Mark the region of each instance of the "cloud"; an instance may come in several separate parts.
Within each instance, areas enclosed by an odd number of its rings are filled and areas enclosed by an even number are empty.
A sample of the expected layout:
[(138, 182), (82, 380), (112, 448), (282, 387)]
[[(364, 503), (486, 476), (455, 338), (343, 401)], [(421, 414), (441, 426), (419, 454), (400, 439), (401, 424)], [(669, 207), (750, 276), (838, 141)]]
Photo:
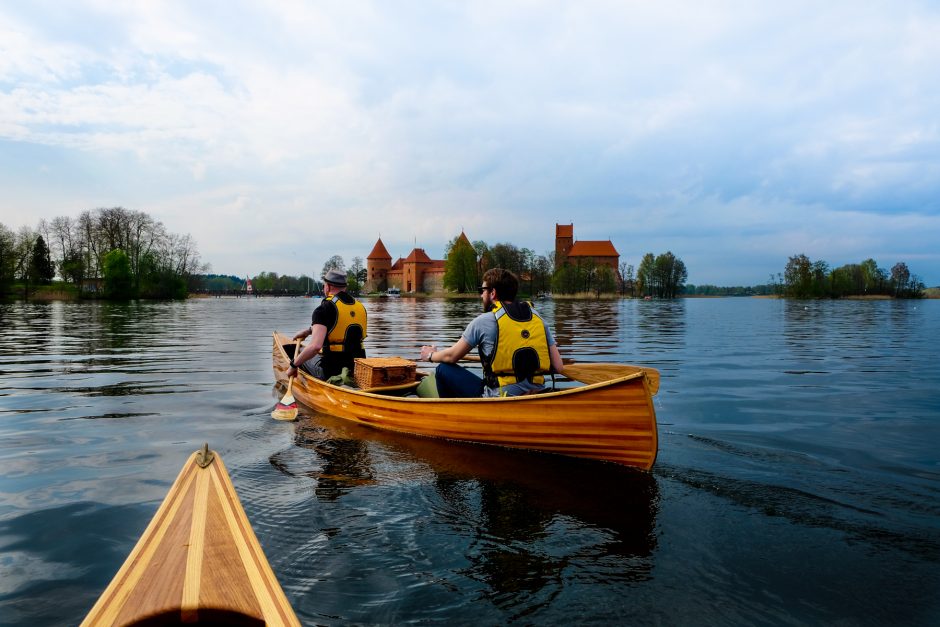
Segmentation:
[[(940, 11), (924, 3), (790, 3), (779, 5), (612, 2), (427, 4), (421, 3), (314, 5), (305, 2), (119, 3), (96, 1), (60, 6), (26, 3), (0, 8), (0, 144), (7, 200), (0, 200), (0, 222), (24, 222), (99, 206), (121, 205), (153, 213), (175, 232), (191, 232), (216, 271), (299, 273), (333, 255), (365, 255), (380, 233), (394, 254), (406, 254), (417, 242), (435, 257), (462, 227), (473, 240), (509, 241), (544, 253), (553, 247), (553, 223), (574, 221), (581, 239), (610, 239), (635, 264), (643, 252), (671, 250), (686, 261), (692, 283), (758, 283), (795, 253), (849, 262), (884, 253), (905, 261), (929, 282), (940, 283), (940, 261), (932, 251), (940, 231), (940, 87), (935, 79), (940, 50)], [(282, 252), (283, 233), (300, 225), (308, 243), (303, 254)], [(63, 189), (49, 189), (49, 178), (58, 176)]]

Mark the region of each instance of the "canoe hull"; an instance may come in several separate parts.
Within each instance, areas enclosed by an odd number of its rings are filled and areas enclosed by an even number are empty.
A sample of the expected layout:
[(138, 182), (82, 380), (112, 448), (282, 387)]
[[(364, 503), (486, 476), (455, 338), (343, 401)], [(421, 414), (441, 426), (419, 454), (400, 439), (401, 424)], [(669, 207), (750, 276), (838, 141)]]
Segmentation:
[[(240, 503), (220, 457), (207, 449), (192, 454), (180, 473), (147, 529), (123, 565), (83, 622), (82, 626), (210, 624), (246, 625), (300, 625), (266, 559)], [(200, 463), (207, 458), (211, 460), (204, 468)]]
[[(646, 470), (650, 469), (655, 461), (658, 445), (656, 421), (648, 380), (642, 371), (607, 382), (566, 390), (529, 396), (508, 398), (438, 399), (388, 397), (331, 385), (313, 378), (301, 370), (291, 390), (299, 402), (325, 413), (375, 427), (405, 433), (470, 442), (534, 450), (613, 462)], [(294, 344), (290, 338), (275, 332), (273, 346), (273, 366), (276, 379), (286, 385), (289, 360), (285, 347)]]

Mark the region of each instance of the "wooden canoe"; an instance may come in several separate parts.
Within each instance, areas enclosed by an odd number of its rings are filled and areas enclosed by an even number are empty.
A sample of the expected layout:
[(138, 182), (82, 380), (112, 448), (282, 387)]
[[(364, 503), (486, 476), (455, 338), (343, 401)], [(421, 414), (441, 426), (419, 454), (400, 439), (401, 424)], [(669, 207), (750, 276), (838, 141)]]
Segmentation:
[(238, 498), (221, 458), (207, 447), (190, 456), (160, 507), (130, 555), (83, 622), (82, 626), (204, 624), (294, 626), (300, 625), (265, 557)]
[[(658, 445), (656, 420), (648, 378), (639, 368), (627, 375), (585, 386), (520, 397), (500, 398), (439, 399), (388, 396), (329, 384), (300, 371), (291, 391), (300, 403), (322, 412), (374, 427), (405, 433), (516, 448), (520, 448), (613, 462), (646, 470), (654, 466)], [(295, 345), (292, 339), (278, 332), (273, 333), (273, 365), (276, 381), (286, 385), (289, 360)]]

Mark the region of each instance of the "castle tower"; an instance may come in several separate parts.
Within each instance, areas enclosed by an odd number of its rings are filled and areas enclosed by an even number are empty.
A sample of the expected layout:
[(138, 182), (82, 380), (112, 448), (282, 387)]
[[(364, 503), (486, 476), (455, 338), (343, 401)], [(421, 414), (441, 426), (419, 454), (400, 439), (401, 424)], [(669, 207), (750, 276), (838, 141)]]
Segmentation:
[(568, 257), (568, 253), (573, 245), (573, 223), (569, 225), (556, 224), (555, 249), (555, 269), (562, 267)]
[(380, 237), (366, 259), (367, 269), (367, 279), (365, 289), (366, 292), (371, 292), (384, 291), (388, 288), (387, 279), (387, 274), (391, 267), (391, 257)]

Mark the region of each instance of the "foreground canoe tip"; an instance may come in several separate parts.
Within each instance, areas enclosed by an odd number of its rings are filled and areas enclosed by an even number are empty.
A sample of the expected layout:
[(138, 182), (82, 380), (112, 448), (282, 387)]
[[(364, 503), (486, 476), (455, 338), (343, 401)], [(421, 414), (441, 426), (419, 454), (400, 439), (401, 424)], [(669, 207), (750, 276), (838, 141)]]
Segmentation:
[(160, 507), (127, 559), (83, 622), (82, 626), (211, 624), (218, 625), (300, 625), (266, 559), (239, 500), (220, 456), (206, 446), (190, 456)]

